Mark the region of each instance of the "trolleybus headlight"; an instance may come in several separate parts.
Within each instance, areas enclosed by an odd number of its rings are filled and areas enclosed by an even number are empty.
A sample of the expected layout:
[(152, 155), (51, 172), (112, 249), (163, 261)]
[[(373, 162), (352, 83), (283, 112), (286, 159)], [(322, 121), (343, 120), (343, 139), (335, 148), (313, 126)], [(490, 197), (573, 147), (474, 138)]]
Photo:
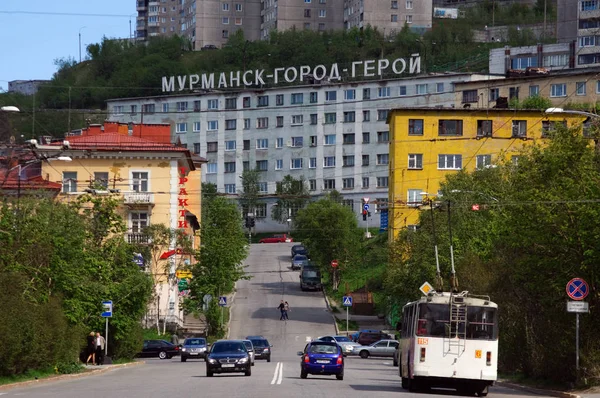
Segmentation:
[(420, 362), (425, 362), (426, 350), (426, 348), (425, 347), (421, 347), (420, 352)]
[(486, 364), (487, 366), (491, 366), (492, 351), (488, 351), (486, 355)]

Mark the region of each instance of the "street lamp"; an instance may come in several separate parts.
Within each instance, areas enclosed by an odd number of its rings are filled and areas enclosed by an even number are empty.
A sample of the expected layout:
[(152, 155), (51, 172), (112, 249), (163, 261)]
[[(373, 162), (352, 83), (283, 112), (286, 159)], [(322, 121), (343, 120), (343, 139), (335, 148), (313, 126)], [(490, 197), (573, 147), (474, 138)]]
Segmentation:
[(20, 112), (19, 108), (18, 108), (15, 106), (2, 106), (1, 108), (0, 106), (0, 111), (5, 112)]
[(575, 110), (566, 110), (562, 108), (553, 107), (545, 110), (545, 113), (549, 114), (558, 113), (577, 114), (595, 118), (600, 118), (600, 115), (595, 114), (590, 112)]
[(40, 163), (43, 161), (47, 161), (56, 160), (69, 162), (72, 161), (72, 158), (67, 156), (59, 156), (55, 157), (50, 157), (38, 158), (28, 161), (23, 164), (19, 164), (7, 170), (7, 177), (11, 171), (18, 168), (17, 193), (17, 209), (19, 208), (21, 192), (21, 185), (22, 173), (25, 169), (34, 164)]

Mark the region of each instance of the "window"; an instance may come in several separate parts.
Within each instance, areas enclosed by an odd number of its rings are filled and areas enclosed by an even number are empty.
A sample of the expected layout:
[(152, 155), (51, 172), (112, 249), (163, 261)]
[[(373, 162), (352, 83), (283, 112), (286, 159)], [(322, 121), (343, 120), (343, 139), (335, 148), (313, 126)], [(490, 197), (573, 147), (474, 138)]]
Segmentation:
[(567, 54), (560, 54), (556, 55), (552, 55), (544, 56), (543, 59), (543, 66), (545, 67), (564, 66), (568, 65), (569, 55)]
[(327, 124), (336, 123), (336, 113), (325, 113), (325, 123)]
[(257, 106), (260, 107), (264, 107), (269, 105), (269, 97), (267, 96), (258, 96), (257, 98), (258, 102)]
[(406, 86), (399, 86), (399, 96), (406, 96), (407, 94), (407, 90)]
[(256, 149), (268, 149), (268, 139), (257, 139), (256, 142)]
[(256, 169), (259, 171), (268, 171), (268, 161), (266, 160), (258, 160), (260, 161), (256, 161)]
[(335, 91), (326, 91), (325, 94), (325, 99), (327, 102), (336, 101), (337, 99), (337, 92)]
[(492, 137), (492, 133), (493, 121), (491, 120), (477, 120), (477, 137)]
[(368, 110), (363, 110), (363, 122), (369, 122), (370, 120), (370, 111)]
[(281, 159), (277, 159), (276, 161), (275, 170), (282, 170), (283, 168), (283, 160)]
[(176, 104), (176, 108), (178, 112), (184, 112), (188, 110), (188, 103), (184, 101), (180, 102), (177, 102)]
[(148, 114), (154, 114), (155, 112), (155, 104), (143, 104), (142, 107), (142, 112)]
[(354, 155), (346, 155), (348, 156), (343, 156), (343, 167), (354, 167), (355, 164), (354, 159), (355, 159)]
[(489, 90), (489, 101), (496, 101), (499, 97), (499, 88), (493, 88)]
[(251, 97), (243, 97), (243, 108), (250, 108), (251, 106)]
[(529, 86), (529, 95), (530, 97), (534, 96), (538, 96), (539, 94), (539, 85), (533, 85)]
[(478, 92), (475, 88), (475, 90), (464, 90), (462, 93), (462, 103), (474, 103), (478, 102)]
[(319, 9), (319, 17), (322, 18), (326, 17), (326, 11), (325, 9), (321, 9), (320, 11)]
[(223, 17), (222, 20), (222, 24), (226, 25), (229, 24), (229, 17)]
[(323, 166), (324, 168), (335, 167), (335, 156), (327, 156), (323, 158)]
[[(263, 193), (267, 193), (268, 191), (268, 183), (266, 182), (259, 182), (257, 183), (258, 187), (258, 192)], [(266, 204), (264, 204), (265, 206), (265, 212), (266, 214)], [(265, 214), (265, 215), (261, 217), (263, 218), (267, 215)], [(257, 217), (259, 217), (258, 214)]]
[(229, 3), (223, 3), (222, 6), (222, 10), (225, 11), (229, 11)]
[(317, 167), (317, 158), (315, 157), (311, 157), (309, 160), (309, 169), (313, 169)]
[(311, 92), (309, 98), (310, 103), (317, 103), (318, 101), (318, 92)]
[(209, 99), (207, 102), (207, 106), (208, 110), (214, 110), (218, 109), (218, 100), (216, 99)]
[(335, 179), (324, 179), (324, 190), (334, 190), (335, 188)]
[[(121, 104), (120, 106), (113, 106), (113, 114), (122, 114), (124, 110), (124, 108)], [(169, 112), (168, 111), (168, 104), (163, 104), (163, 112)], [(165, 111), (165, 105), (167, 105), (167, 110)]]
[(316, 125), (318, 121), (318, 115), (316, 114), (311, 114), (310, 117), (310, 124), (312, 125)]
[(349, 112), (344, 112), (344, 122), (348, 123), (349, 122), (355, 122), (355, 112), (353, 111)]
[(405, 18), (405, 22), (408, 24), (412, 23), (413, 20), (412, 15), (406, 15)]
[(229, 38), (229, 34), (228, 30), (222, 30), (222, 38)]
[(561, 125), (565, 127), (566, 128), (567, 126), (566, 121), (558, 121), (560, 122), (552, 121), (542, 121), (542, 137), (548, 137), (548, 133), (551, 131), (555, 131), (557, 129), (557, 125)]
[(292, 115), (291, 124), (294, 125), (302, 125), (303, 123), (303, 115)]
[(312, 135), (311, 137), (310, 135), (310, 146), (313, 147), (317, 146), (317, 137), (316, 135)]
[(216, 174), (217, 172), (217, 164), (215, 163), (207, 163), (207, 174)]
[(283, 127), (284, 125), (284, 117), (282, 116), (276, 116), (276, 127)]
[(148, 192), (149, 184), (149, 177), (148, 172), (132, 172), (132, 184), (131, 189), (135, 192)]
[(391, 95), (391, 91), (390, 87), (379, 87), (378, 90), (378, 96), (379, 98), (386, 97), (390, 97)]
[(567, 93), (566, 92), (566, 86), (565, 82), (560, 84), (552, 84), (551, 87), (551, 92), (550, 96), (553, 97), (566, 97)]
[(386, 110), (379, 110), (377, 111), (378, 117), (378, 121), (385, 121), (387, 120), (388, 112), (390, 111)]
[(226, 98), (225, 101), (225, 109), (227, 109), (232, 110), (237, 109), (237, 98)]
[(583, 82), (577, 82), (576, 85), (576, 94), (579, 95), (586, 95), (586, 83), (585, 81)]
[(199, 100), (195, 100), (193, 103), (194, 108), (194, 112), (200, 112), (201, 110), (201, 101)]
[(438, 135), (442, 136), (443, 135), (455, 135), (462, 136), (463, 132), (463, 120), (439, 120)]
[(398, 9), (398, 1), (396, 0), (392, 0), (391, 3), (391, 9)]
[(291, 104), (303, 104), (303, 94), (301, 93), (295, 93), (291, 94)]
[(235, 6), (235, 11), (237, 12), (241, 12), (243, 10), (242, 5), (241, 3), (236, 3)]
[(311, 17), (311, 9), (304, 9), (304, 17), (309, 18)]
[(522, 138), (527, 136), (527, 121), (525, 120), (513, 120), (512, 123), (512, 137), (515, 138)]
[(367, 154), (363, 154), (362, 157), (362, 161), (361, 165), (364, 166), (369, 166), (370, 163), (369, 159), (369, 155)]
[(214, 131), (218, 130), (218, 121), (216, 120), (210, 120), (212, 121), (207, 121), (207, 131)]
[(250, 118), (245, 118), (244, 121), (244, 130), (249, 130), (251, 125), (251, 121)]
[(348, 90), (344, 90), (344, 99), (347, 100), (354, 100), (356, 96), (355, 94), (355, 90), (354, 89), (350, 89)]
[(77, 192), (77, 172), (63, 172), (63, 187), (62, 192), (65, 193), (73, 192)]
[(423, 195), (421, 194), (422, 190), (420, 189), (410, 189), (408, 190), (407, 199), (407, 205), (410, 206), (418, 206), (422, 204), (423, 202)]
[(309, 190), (312, 191), (316, 191), (317, 187), (317, 184), (315, 179), (310, 179), (309, 182)]
[(482, 169), (486, 167), (491, 165), (491, 155), (487, 154), (489, 155), (477, 155), (476, 158), (476, 168), (478, 169)]
[(277, 149), (283, 148), (283, 138), (279, 137), (280, 138), (276, 138), (275, 144), (275, 148), (279, 148)]
[(261, 117), (257, 118), (257, 128), (261, 129), (269, 127), (268, 126), (268, 118), (266, 117)]
[(236, 17), (235, 20), (235, 25), (242, 25), (242, 18), (240, 17)]
[(423, 119), (409, 119), (408, 132), (409, 135), (423, 135)]
[(201, 150), (201, 146), (200, 143), (194, 143), (193, 146), (194, 154), (200, 154)]
[(342, 183), (343, 181), (343, 189), (353, 189), (354, 187), (354, 178), (343, 178)]
[(371, 92), (370, 88), (364, 88), (363, 91), (363, 100), (369, 100), (371, 97)]
[(518, 99), (519, 97), (519, 87), (510, 87), (509, 90), (509, 100), (515, 98), (513, 99)]
[(343, 134), (343, 144), (355, 144), (355, 134), (351, 133), (347, 133), (349, 134)]
[(225, 141), (225, 151), (235, 151), (236, 149), (236, 141), (234, 140), (227, 140), (229, 141)]
[(413, 0), (406, 0), (406, 9), (413, 9)]
[(335, 134), (324, 135), (324, 145), (335, 145), (336, 143), (336, 138)]
[(187, 131), (187, 123), (177, 123), (176, 126), (176, 133), (186, 133)]
[(389, 133), (388, 131), (385, 131), (381, 132), (377, 132), (377, 142), (380, 143), (385, 143), (389, 142)]
[(236, 163), (234, 162), (225, 162), (224, 165), (224, 172), (227, 173), (235, 173), (236, 169)]
[(385, 165), (389, 164), (389, 155), (387, 154), (377, 154), (377, 165)]
[(243, 140), (243, 150), (250, 150), (250, 140)]
[(213, 152), (217, 152), (218, 150), (218, 142), (207, 142), (207, 151), (208, 153)]
[(362, 180), (362, 188), (369, 188), (369, 177), (363, 177)]
[(438, 157), (438, 169), (443, 170), (443, 169), (458, 170), (462, 169), (462, 155), (453, 155), (440, 154)]
[(585, 1), (581, 1), (581, 11), (590, 11), (598, 9), (598, 1), (596, 0), (583, 0)]
[(445, 92), (444, 91), (444, 83), (436, 83), (436, 92), (439, 93)]
[(138, 233), (142, 232), (145, 228), (149, 226), (149, 216), (147, 212), (136, 211), (130, 213), (131, 227), (131, 231), (134, 233)]
[(398, 22), (398, 15), (396, 14), (391, 14), (391, 22)]
[(537, 61), (537, 56), (532, 56), (528, 57), (519, 57), (511, 59), (511, 69), (525, 69), (529, 67), (536, 67), (538, 62)]
[(426, 84), (417, 84), (416, 89), (417, 96), (418, 95), (424, 95), (428, 93), (428, 85)]
[(370, 143), (370, 133), (368, 132), (363, 132), (362, 135), (362, 142), (363, 144), (367, 144)]
[(408, 169), (422, 169), (423, 167), (423, 155), (421, 154), (409, 154), (408, 157)]
[(376, 187), (379, 188), (387, 188), (389, 183), (389, 179), (386, 175), (385, 177), (377, 177), (376, 180)]
[(236, 192), (236, 185), (234, 184), (225, 184), (224, 187), (225, 193), (228, 194), (235, 194)]
[(301, 158), (292, 158), (290, 162), (290, 169), (302, 169), (303, 167), (303, 159)]
[(227, 119), (229, 120), (225, 120), (225, 129), (228, 130), (235, 130), (236, 128), (236, 119)]
[(303, 147), (303, 137), (299, 136), (301, 137), (292, 137), (291, 140), (291, 146), (294, 147), (298, 148), (299, 147)]
[[(351, 199), (345, 199), (343, 200), (342, 201), (342, 205), (347, 207), (354, 211), (354, 201)], [(354, 187), (354, 181), (352, 181), (352, 187)], [(354, 180), (353, 178), (352, 180)]]
[(279, 94), (277, 95), (276, 96), (276, 106), (283, 106), (284, 104), (284, 96), (283, 94)]

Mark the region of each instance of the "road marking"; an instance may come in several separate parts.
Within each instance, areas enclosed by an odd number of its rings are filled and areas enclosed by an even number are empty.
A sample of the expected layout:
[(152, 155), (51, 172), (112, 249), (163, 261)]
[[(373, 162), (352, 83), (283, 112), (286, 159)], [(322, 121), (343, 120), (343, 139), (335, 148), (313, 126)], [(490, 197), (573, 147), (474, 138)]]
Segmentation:
[(281, 384), (282, 380), (282, 372), (283, 364), (282, 362), (278, 362), (275, 369), (274, 376), (270, 384), (272, 385), (275, 384)]
[(306, 336), (306, 342), (311, 342), (312, 340), (310, 336)]

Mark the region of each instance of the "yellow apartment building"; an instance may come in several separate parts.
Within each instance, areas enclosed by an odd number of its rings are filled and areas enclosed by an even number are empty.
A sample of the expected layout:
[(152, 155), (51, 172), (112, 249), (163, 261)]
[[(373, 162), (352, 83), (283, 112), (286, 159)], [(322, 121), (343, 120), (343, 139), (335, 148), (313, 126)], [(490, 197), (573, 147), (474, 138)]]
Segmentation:
[[(70, 201), (83, 194), (112, 195), (123, 200), (120, 209), (127, 225), (126, 240), (131, 243), (142, 244), (149, 243), (149, 238), (143, 233), (144, 228), (152, 224), (162, 224), (172, 229), (183, 229), (192, 240), (194, 247), (198, 249), (200, 242), (199, 226), (201, 211), (201, 165), (205, 160), (192, 155), (188, 149), (165, 142), (169, 138), (156, 142), (110, 129), (98, 129), (75, 137), (67, 137), (68, 147), (62, 144), (38, 146), (37, 152), (50, 156), (61, 155), (73, 159), (67, 162), (42, 163), (42, 173), (50, 182), (59, 183), (62, 187), (57, 200)], [(173, 243), (160, 255), (160, 262), (153, 259), (144, 259), (144, 269), (153, 275), (155, 283), (155, 293), (159, 298), (150, 307), (146, 322), (152, 324), (159, 320), (168, 324), (183, 325), (183, 313), (180, 306), (178, 283), (178, 268), (189, 260), (189, 255), (182, 253)], [(165, 127), (166, 138), (170, 135), (169, 126)]]
[(447, 175), (462, 170), (471, 171), (494, 164), (499, 156), (506, 158), (515, 156), (521, 148), (544, 138), (544, 132), (550, 130), (557, 123), (566, 123), (569, 127), (583, 123), (586, 117), (581, 115), (562, 113), (547, 113), (537, 110), (484, 109), (455, 109), (405, 108), (390, 111), (387, 122), (390, 126), (390, 137), (389, 162), (390, 172), (388, 230), (390, 240), (394, 239), (403, 228), (416, 228), (419, 217), (419, 206), (423, 203), (424, 195), (437, 196), (440, 184)]

